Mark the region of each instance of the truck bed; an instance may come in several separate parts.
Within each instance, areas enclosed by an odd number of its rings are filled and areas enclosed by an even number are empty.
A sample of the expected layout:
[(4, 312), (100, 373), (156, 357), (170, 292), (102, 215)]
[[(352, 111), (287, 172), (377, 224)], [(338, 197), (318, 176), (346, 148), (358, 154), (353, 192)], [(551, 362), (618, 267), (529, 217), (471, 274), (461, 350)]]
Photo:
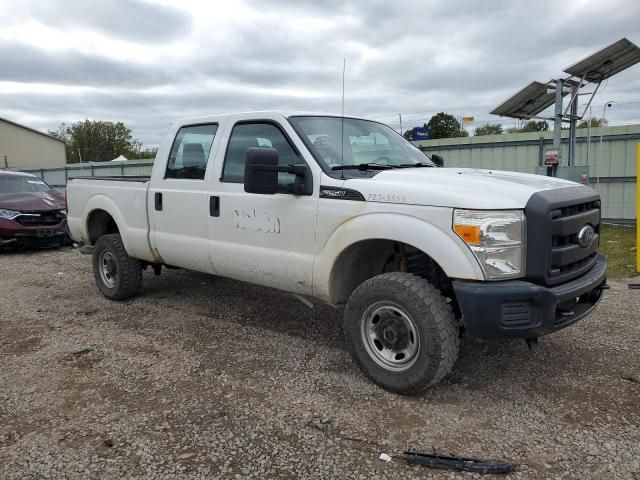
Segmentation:
[(147, 195), (150, 180), (149, 176), (89, 176), (71, 178), (66, 187), (68, 211), (67, 219), (71, 236), (77, 241), (90, 243), (88, 222), (92, 217), (93, 213), (101, 210), (107, 213), (115, 220), (128, 253), (136, 258), (147, 260), (153, 260), (153, 256), (149, 242), (149, 225), (147, 211)]

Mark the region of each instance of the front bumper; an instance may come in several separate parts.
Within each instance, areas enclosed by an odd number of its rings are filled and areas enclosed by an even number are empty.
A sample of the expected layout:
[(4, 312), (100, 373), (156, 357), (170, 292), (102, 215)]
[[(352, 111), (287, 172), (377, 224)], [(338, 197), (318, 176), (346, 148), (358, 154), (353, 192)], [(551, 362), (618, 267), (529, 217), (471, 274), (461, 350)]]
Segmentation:
[(607, 260), (603, 255), (598, 255), (597, 261), (590, 270), (578, 278), (554, 287), (546, 287), (525, 281), (479, 282), (458, 280), (452, 281), (457, 300), (461, 310), (466, 334), (477, 339), (486, 340), (509, 338), (534, 338), (551, 333), (571, 325), (591, 312), (600, 301), (606, 284)]
[(68, 241), (68, 235), (66, 219), (55, 225), (40, 225), (28, 226), (20, 224), (12, 220), (4, 219), (0, 219), (0, 246), (43, 247), (45, 248), (59, 246)]

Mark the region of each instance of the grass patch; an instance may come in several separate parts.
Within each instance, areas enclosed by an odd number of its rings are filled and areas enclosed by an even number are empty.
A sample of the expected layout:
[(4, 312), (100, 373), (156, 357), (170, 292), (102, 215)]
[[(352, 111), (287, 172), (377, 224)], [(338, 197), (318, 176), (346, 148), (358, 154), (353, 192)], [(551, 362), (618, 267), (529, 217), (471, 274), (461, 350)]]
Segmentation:
[(636, 275), (636, 228), (603, 224), (601, 227), (600, 251), (608, 257), (609, 266), (608, 271), (609, 276), (614, 277), (630, 277)]

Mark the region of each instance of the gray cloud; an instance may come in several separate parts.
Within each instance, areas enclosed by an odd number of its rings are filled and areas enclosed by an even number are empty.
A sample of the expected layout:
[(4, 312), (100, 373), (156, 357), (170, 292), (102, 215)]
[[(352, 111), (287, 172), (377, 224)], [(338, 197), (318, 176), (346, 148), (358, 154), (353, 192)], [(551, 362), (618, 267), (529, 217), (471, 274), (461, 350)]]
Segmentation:
[(98, 52), (91, 54), (74, 51), (66, 51), (52, 54), (40, 49), (15, 42), (0, 42), (0, 56), (2, 64), (0, 79), (28, 83), (43, 83), (84, 86), (98, 86), (107, 88), (128, 87), (136, 86), (143, 87), (148, 87), (172, 82), (175, 78), (167, 67), (161, 66), (144, 66), (127, 62), (122, 62), (104, 57)]
[[(145, 143), (155, 143), (166, 126), (179, 117), (233, 111), (283, 108), (300, 110), (339, 111), (342, 59), (347, 57), (346, 104), (348, 113), (377, 118), (396, 126), (397, 112), (403, 112), (409, 125), (427, 120), (429, 115), (442, 110), (473, 115), (482, 120), (501, 121), (487, 112), (532, 80), (546, 81), (561, 74), (562, 68), (624, 36), (640, 43), (640, 4), (631, 0), (565, 4), (558, 12), (554, 0), (536, 2), (464, 0), (421, 2), (366, 2), (319, 1), (249, 0), (247, 5), (260, 14), (245, 18), (239, 14), (202, 30), (204, 13), (195, 20), (188, 11), (139, 2), (116, 1), (82, 5), (65, 18), (53, 2), (28, 3), (22, 15), (62, 30), (82, 27), (129, 42), (153, 46), (159, 60), (119, 61), (113, 52), (72, 50), (54, 51), (24, 45), (18, 40), (0, 40), (1, 78), (27, 85), (32, 82), (94, 88), (89, 91), (59, 93), (38, 91), (17, 95), (0, 95), (3, 116), (35, 118), (35, 127), (52, 128), (63, 119), (69, 122), (89, 117), (125, 121)], [(623, 121), (640, 118), (640, 66), (613, 78), (593, 104), (595, 109), (611, 98), (621, 105), (609, 114)]]
[(84, 0), (65, 4), (48, 0), (32, 0), (24, 3), (20, 11), (30, 17), (36, 18), (45, 25), (56, 27), (86, 28), (96, 30), (107, 35), (122, 39), (148, 43), (166, 43), (187, 34), (190, 30), (192, 25), (192, 18), (188, 13), (175, 7), (164, 6), (138, 0)]

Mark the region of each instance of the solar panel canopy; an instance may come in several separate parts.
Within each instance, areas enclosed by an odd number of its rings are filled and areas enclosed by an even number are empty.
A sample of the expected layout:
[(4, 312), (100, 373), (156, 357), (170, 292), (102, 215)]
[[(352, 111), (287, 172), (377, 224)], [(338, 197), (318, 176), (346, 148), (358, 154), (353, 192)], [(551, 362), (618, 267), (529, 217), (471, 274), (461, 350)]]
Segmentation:
[(555, 103), (555, 91), (549, 91), (549, 85), (534, 81), (506, 101), (491, 112), (491, 114), (516, 118), (526, 119), (536, 115)]
[(600, 82), (626, 69), (640, 61), (640, 48), (626, 38), (622, 39), (603, 49), (587, 57), (573, 65), (565, 69), (564, 72), (576, 77), (583, 78), (590, 82)]

